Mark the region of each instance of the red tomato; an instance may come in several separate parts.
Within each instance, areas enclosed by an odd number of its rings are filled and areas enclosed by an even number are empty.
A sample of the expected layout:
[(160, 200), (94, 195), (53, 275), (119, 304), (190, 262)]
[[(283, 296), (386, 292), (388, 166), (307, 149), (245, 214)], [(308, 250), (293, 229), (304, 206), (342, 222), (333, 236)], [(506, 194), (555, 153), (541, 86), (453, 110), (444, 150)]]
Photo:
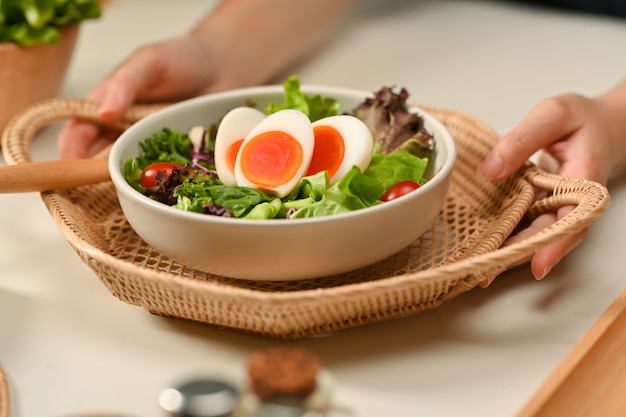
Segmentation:
[(153, 187), (157, 185), (157, 173), (163, 171), (165, 172), (166, 177), (169, 177), (173, 169), (176, 168), (178, 169), (183, 168), (179, 165), (174, 163), (166, 162), (157, 162), (152, 164), (151, 164), (144, 169), (141, 174), (140, 183), (143, 187), (148, 188)]
[(420, 184), (414, 181), (406, 180), (397, 183), (393, 185), (381, 196), (380, 200), (386, 202), (390, 201), (407, 194), (412, 191), (420, 187)]

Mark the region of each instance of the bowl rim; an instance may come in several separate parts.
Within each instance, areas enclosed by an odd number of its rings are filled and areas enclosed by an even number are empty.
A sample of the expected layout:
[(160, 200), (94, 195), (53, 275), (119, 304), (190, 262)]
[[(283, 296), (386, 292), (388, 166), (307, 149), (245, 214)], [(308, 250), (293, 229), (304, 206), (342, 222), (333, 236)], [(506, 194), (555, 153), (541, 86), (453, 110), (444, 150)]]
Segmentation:
[[(139, 204), (146, 205), (167, 216), (207, 223), (247, 227), (251, 226), (262, 227), (282, 227), (293, 226), (295, 221), (300, 225), (340, 221), (352, 217), (360, 218), (376, 211), (387, 210), (395, 205), (406, 204), (438, 185), (450, 175), (457, 158), (457, 147), (452, 135), (443, 123), (427, 111), (418, 106), (408, 104), (411, 110), (419, 113), (427, 124), (437, 128), (436, 144), (444, 143), (447, 155), (438, 171), (424, 185), (403, 197), (381, 204), (357, 210), (319, 217), (291, 219), (244, 219), (213, 216), (177, 209), (149, 198), (136, 190), (126, 181), (122, 174), (123, 161), (121, 159), (122, 154), (135, 131), (165, 115), (178, 112), (185, 108), (198, 106), (208, 102), (218, 102), (224, 99), (249, 98), (256, 95), (283, 93), (283, 85), (266, 85), (264, 86), (247, 87), (203, 95), (178, 102), (157, 111), (139, 120), (123, 132), (114, 143), (108, 156), (108, 165), (111, 178), (117, 192), (122, 193)], [(328, 97), (335, 95), (352, 96), (365, 98), (374, 96), (372, 92), (351, 88), (310, 84), (303, 84), (300, 89), (307, 94), (321, 94)]]

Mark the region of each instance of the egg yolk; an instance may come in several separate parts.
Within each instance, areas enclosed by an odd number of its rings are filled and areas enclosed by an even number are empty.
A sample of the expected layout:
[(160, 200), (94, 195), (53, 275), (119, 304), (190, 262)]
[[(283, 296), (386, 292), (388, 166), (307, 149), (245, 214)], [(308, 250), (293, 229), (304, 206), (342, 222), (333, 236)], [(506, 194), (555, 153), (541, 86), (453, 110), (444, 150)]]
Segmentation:
[(325, 125), (321, 125), (314, 128), (315, 145), (310, 166), (306, 174), (308, 176), (326, 170), (328, 171), (328, 177), (331, 179), (340, 167), (344, 158), (345, 146), (343, 138), (339, 132), (333, 127)]
[(234, 172), (236, 160), (239, 151), (244, 140), (243, 138), (233, 142), (227, 149), (225, 155), (225, 161), (228, 168), (230, 172)]
[(246, 145), (240, 151), (240, 164), (243, 175), (251, 182), (262, 188), (270, 188), (282, 185), (291, 180), (297, 173), (303, 162), (303, 148), (299, 141), (287, 133), (278, 131), (268, 131), (251, 138)]

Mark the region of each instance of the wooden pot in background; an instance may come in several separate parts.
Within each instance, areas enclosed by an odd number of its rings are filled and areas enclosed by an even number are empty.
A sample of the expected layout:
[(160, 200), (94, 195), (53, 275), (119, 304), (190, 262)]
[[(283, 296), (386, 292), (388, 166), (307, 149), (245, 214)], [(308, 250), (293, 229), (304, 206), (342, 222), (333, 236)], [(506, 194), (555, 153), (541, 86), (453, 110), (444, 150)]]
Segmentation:
[(0, 133), (4, 128), (9, 120), (21, 109), (39, 100), (55, 97), (59, 92), (73, 53), (79, 30), (79, 25), (71, 25), (61, 30), (61, 38), (59, 44), (44, 45), (32, 47), (22, 47), (12, 43), (0, 43)]

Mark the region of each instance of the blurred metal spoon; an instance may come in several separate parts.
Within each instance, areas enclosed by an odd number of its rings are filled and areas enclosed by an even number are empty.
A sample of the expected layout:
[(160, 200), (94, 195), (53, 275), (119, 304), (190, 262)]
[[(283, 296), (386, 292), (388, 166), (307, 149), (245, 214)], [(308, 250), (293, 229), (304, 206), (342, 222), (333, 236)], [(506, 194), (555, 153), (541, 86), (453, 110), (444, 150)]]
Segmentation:
[(165, 389), (160, 393), (158, 401), (161, 407), (172, 417), (318, 417), (323, 415), (317, 412), (306, 410), (299, 399), (292, 397), (278, 398), (271, 402), (260, 403), (252, 409), (248, 409), (241, 404), (242, 396), (235, 386), (221, 380), (205, 378), (191, 380), (180, 385)]
[(184, 383), (178, 386), (164, 389), (160, 394), (158, 400), (161, 407), (173, 417), (233, 417), (237, 407), (238, 395), (237, 389), (232, 385), (223, 381), (215, 379), (196, 379)]

